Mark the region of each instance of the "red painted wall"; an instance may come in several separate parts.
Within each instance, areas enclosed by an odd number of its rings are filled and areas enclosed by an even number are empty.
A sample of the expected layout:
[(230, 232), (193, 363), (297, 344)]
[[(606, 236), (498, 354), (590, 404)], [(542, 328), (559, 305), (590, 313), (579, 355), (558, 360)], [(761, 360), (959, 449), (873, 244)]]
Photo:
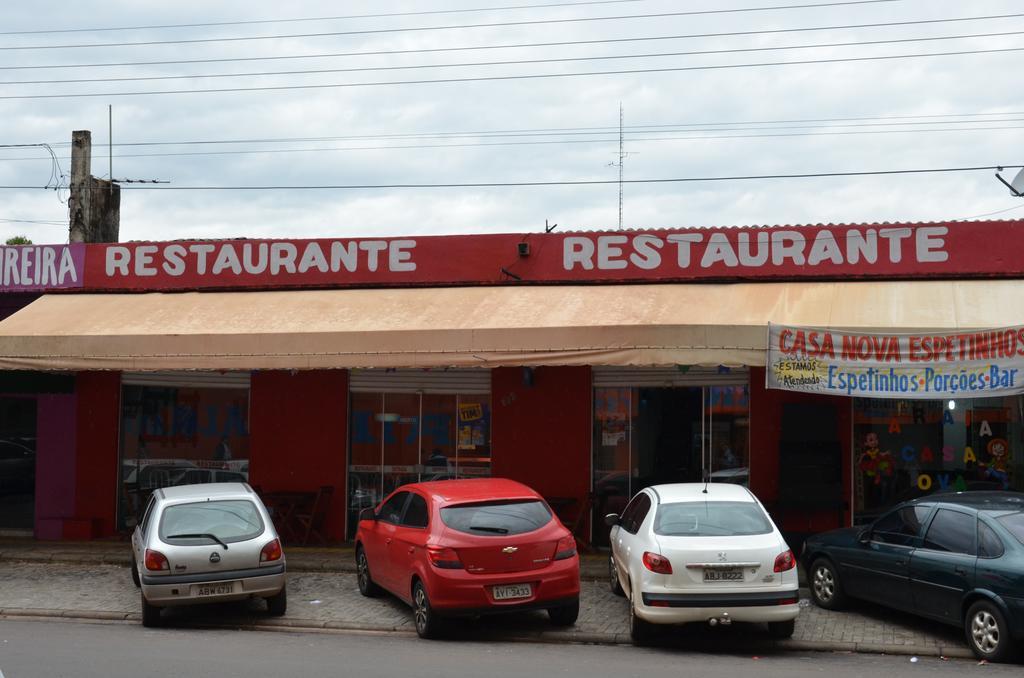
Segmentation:
[(345, 538), (348, 399), (348, 372), (341, 370), (298, 371), (262, 371), (252, 373), (250, 397), (250, 484), (259, 488), (261, 492), (304, 491), (315, 492), (319, 487), (327, 485), (334, 487), (327, 523), (328, 538), (337, 541)]
[(64, 519), (75, 519), (76, 477), (76, 394), (42, 394), (37, 397), (36, 485), (34, 521), (34, 534), (37, 539), (55, 540), (63, 537)]
[[(510, 478), (527, 484), (546, 497), (564, 497), (576, 499), (577, 503), (568, 519), (574, 520), (586, 499), (590, 488), (592, 393), (591, 367), (540, 367), (533, 370), (532, 385), (526, 384), (522, 367), (492, 369), (492, 406), (494, 414), (492, 427), (493, 475)], [(589, 535), (588, 515), (578, 534)]]
[[(116, 533), (116, 500), (118, 489), (119, 419), (121, 374), (117, 372), (79, 372), (76, 379), (76, 453), (74, 463), (74, 515), (63, 520), (62, 536), (66, 539), (87, 539), (111, 536)], [(43, 491), (59, 491), (58, 485)]]
[[(843, 512), (843, 526), (850, 523), (851, 444), (851, 416), (851, 401), (847, 398), (812, 395), (765, 388), (765, 367), (751, 367), (750, 371), (751, 417), (751, 489), (771, 511), (779, 499), (779, 477), (785, 470), (780, 467), (780, 442), (782, 438), (783, 406), (790, 403), (829, 404), (835, 406), (837, 423), (835, 435), (842, 448), (842, 495), (847, 507)], [(788, 511), (774, 517), (781, 520), (780, 528), (786, 531), (812, 533), (840, 526), (838, 512), (830, 510), (806, 513)]]

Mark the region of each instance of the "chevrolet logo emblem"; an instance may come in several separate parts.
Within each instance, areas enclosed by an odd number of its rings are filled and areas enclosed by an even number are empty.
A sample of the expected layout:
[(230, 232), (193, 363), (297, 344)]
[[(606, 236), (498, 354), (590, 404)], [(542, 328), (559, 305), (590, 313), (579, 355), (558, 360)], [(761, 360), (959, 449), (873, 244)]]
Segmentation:
[(509, 555), (513, 554), (518, 551), (518, 548), (514, 546), (509, 546), (502, 549), (502, 552)]

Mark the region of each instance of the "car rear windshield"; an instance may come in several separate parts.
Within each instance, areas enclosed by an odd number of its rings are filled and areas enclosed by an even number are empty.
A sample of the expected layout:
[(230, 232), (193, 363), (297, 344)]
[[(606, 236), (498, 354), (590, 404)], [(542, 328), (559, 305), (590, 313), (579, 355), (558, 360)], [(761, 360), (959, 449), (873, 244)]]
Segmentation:
[(552, 515), (546, 504), (537, 500), (525, 501), (498, 501), (450, 506), (440, 509), (441, 518), (445, 525), (455, 530), (470, 534), (486, 536), (503, 536), (520, 534), (539, 529), (551, 521)]
[(714, 502), (684, 502), (663, 504), (658, 507), (654, 524), (655, 534), (666, 536), (732, 536), (766, 534), (772, 531), (772, 525), (762, 510), (756, 503), (716, 501)]
[(1004, 527), (1022, 544), (1024, 544), (1024, 511), (1001, 516), (997, 518), (1000, 524)]
[[(167, 506), (162, 513), (159, 531), (160, 539), (166, 543), (187, 545), (214, 543), (218, 541), (225, 543), (239, 542), (254, 538), (263, 532), (264, 525), (258, 509), (251, 500), (231, 500), (207, 501)], [(180, 535), (211, 535), (185, 537)]]

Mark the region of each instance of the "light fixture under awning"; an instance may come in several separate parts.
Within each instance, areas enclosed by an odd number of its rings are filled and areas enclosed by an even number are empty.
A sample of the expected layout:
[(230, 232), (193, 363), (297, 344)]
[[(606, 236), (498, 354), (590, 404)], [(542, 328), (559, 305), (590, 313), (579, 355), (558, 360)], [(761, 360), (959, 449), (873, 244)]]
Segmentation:
[(972, 329), (1024, 323), (1024, 281), (1013, 280), (944, 281), (528, 286), (124, 294), (53, 294), (44, 296), (0, 323), (0, 369), (119, 370), (217, 370), (425, 367), (491, 367), (507, 365), (764, 365), (767, 323), (888, 331)]

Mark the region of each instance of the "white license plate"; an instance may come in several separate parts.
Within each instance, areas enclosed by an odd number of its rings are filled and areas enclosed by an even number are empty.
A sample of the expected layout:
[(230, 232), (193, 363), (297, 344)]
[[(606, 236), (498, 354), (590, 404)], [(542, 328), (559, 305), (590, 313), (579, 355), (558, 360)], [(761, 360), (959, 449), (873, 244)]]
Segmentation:
[(203, 597), (224, 595), (228, 595), (234, 593), (234, 582), (222, 583), (207, 585), (194, 585), (192, 593), (194, 597)]
[(703, 569), (703, 581), (743, 581), (743, 571), (740, 567), (735, 569)]
[(505, 600), (523, 598), (529, 598), (532, 594), (532, 588), (530, 584), (518, 584), (516, 585), (506, 585), (494, 586), (492, 594), (495, 600)]

